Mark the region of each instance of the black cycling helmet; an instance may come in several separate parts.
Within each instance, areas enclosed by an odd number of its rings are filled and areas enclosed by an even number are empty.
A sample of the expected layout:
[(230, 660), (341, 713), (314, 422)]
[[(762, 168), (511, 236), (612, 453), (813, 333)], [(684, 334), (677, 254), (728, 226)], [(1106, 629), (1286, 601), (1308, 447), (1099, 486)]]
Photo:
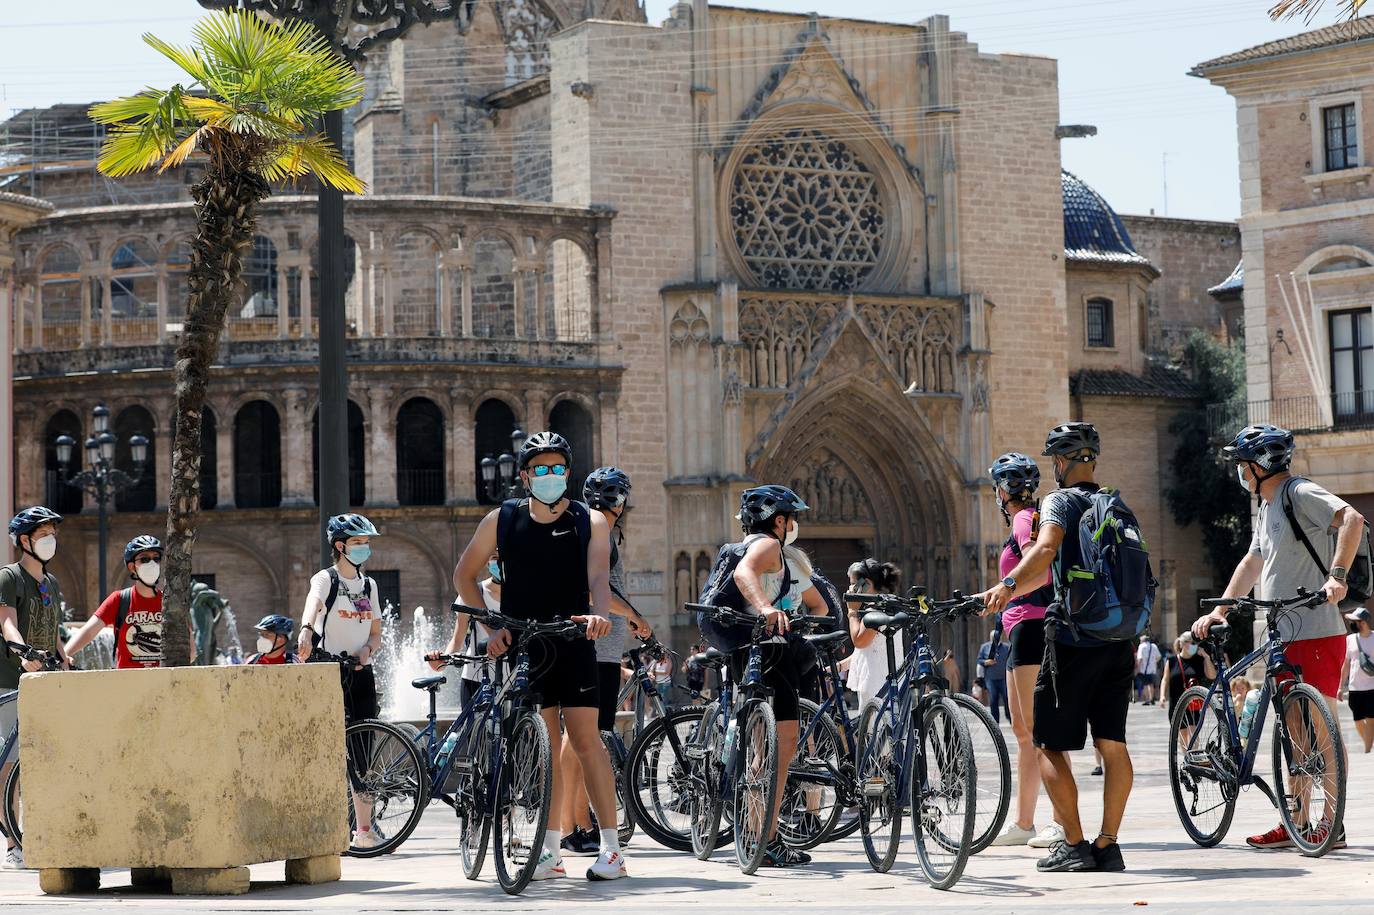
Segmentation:
[(139, 553), (150, 551), (156, 552), (161, 560), (163, 553), (163, 546), (158, 538), (151, 535), (140, 535), (129, 541), (124, 550), (124, 560), (126, 564), (133, 561)]
[(51, 522), (55, 524), (62, 523), (63, 517), (45, 506), (33, 506), (20, 511), (10, 520), (8, 529), (12, 544), (17, 545), (19, 536), (30, 533), (43, 524)]
[[(1094, 460), (1101, 450), (1099, 434), (1092, 424), (1084, 422), (1069, 422), (1054, 427), (1047, 435), (1045, 448), (1041, 456), (1055, 456), (1076, 457), (1084, 462)], [(1088, 457), (1081, 455), (1084, 450), (1091, 453)]]
[(263, 618), (254, 626), (254, 630), (276, 633), (289, 639), (294, 630), (294, 623), (291, 618), (281, 615), (268, 615)]
[(375, 537), (381, 535), (375, 527), (365, 516), (355, 513), (345, 513), (330, 518), (327, 525), (327, 533), (330, 544), (346, 540), (352, 537)]
[(1241, 429), (1231, 443), (1222, 449), (1222, 456), (1230, 462), (1252, 462), (1272, 473), (1287, 469), (1291, 462), (1294, 449), (1294, 436), (1289, 430), (1267, 424), (1253, 424)]
[(599, 467), (592, 471), (585, 480), (583, 488), (583, 501), (592, 509), (618, 509), (624, 506), (631, 490), (631, 482), (628, 474), (614, 466)]
[(1027, 498), (1032, 497), (1040, 482), (1041, 476), (1039, 468), (1031, 457), (1017, 452), (1009, 452), (998, 457), (989, 469), (989, 473), (995, 484), (1013, 497)]
[(791, 515), (810, 508), (797, 494), (787, 487), (775, 484), (768, 484), (746, 490), (742, 493), (740, 511), (736, 517), (747, 528), (759, 525), (780, 514)]
[(518, 468), (523, 471), (532, 459), (539, 454), (554, 453), (562, 455), (566, 463), (571, 467), (572, 461), (572, 450), (570, 444), (562, 435), (549, 431), (542, 431), (529, 436), (522, 445), (518, 454)]

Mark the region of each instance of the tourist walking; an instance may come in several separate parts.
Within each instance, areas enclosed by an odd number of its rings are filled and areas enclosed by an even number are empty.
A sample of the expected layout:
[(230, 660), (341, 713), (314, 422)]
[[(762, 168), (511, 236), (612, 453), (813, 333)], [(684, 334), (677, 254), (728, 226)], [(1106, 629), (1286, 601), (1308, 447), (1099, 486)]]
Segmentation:
[(1161, 660), (1161, 653), (1147, 632), (1141, 635), (1136, 653), (1136, 699), (1148, 706), (1154, 704), (1157, 698), (1156, 693), (1159, 682), (1159, 667)]
[(989, 632), (989, 639), (980, 646), (977, 662), (979, 674), (984, 683), (987, 696), (987, 704), (995, 721), (1000, 724), (1003, 711), (1010, 718), (1007, 687), (1007, 663), (1010, 652), (1010, 646), (1002, 637), (1000, 625)]
[(1345, 616), (1350, 620), (1354, 631), (1347, 637), (1347, 652), (1341, 679), (1342, 688), (1349, 705), (1357, 732), (1363, 744), (1365, 753), (1370, 753), (1374, 745), (1374, 632), (1371, 628), (1371, 612), (1362, 606)]

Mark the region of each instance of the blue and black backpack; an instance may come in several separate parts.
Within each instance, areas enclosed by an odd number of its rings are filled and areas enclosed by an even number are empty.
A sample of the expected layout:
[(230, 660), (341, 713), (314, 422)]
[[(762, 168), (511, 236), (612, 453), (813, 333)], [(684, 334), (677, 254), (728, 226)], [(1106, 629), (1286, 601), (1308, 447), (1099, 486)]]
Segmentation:
[(1063, 550), (1054, 565), (1055, 600), (1060, 606), (1059, 620), (1067, 624), (1076, 637), (1087, 637), (1108, 643), (1136, 640), (1149, 626), (1157, 583), (1153, 576), (1148, 551), (1136, 517), (1116, 490), (1104, 488), (1092, 493), (1072, 489), (1060, 490), (1087, 503), (1078, 525), (1078, 561), (1065, 567)]

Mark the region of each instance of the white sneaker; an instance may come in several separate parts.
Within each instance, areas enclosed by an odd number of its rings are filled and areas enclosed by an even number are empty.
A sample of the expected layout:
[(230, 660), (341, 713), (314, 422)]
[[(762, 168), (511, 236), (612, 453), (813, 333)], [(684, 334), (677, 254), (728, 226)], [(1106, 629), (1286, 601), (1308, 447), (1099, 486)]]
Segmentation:
[(4, 868), (10, 870), (21, 870), (25, 869), (25, 865), (22, 850), (17, 847), (7, 849), (4, 861)]
[(1037, 835), (1027, 841), (1026, 845), (1033, 848), (1049, 848), (1056, 843), (1065, 841), (1065, 834), (1061, 825), (1053, 821)]
[(377, 834), (376, 829), (365, 831), (355, 831), (352, 835), (350, 847), (356, 849), (367, 849), (374, 848), (381, 844), (381, 840)]
[(628, 876), (623, 855), (618, 851), (607, 852), (602, 851), (587, 872), (587, 879), (591, 881), (605, 881), (617, 879)]
[(541, 853), (538, 863), (531, 879), (535, 881), (566, 877), (566, 871), (560, 857), (546, 849)]
[(1001, 833), (991, 842), (991, 846), (1025, 846), (1028, 841), (1036, 837), (1034, 825), (1029, 829), (1022, 829), (1013, 822), (1009, 822)]

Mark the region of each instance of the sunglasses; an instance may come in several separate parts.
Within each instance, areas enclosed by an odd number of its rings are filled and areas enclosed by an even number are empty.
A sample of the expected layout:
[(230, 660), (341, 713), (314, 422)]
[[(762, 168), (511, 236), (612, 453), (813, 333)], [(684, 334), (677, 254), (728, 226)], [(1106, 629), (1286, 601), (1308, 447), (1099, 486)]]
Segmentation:
[(534, 476), (539, 477), (547, 476), (551, 473), (556, 476), (566, 476), (569, 468), (565, 465), (540, 465), (529, 468), (529, 472)]
[(146, 564), (159, 562), (159, 557), (155, 556), (141, 556), (135, 558), (134, 562), (141, 565)]
[(50, 607), (52, 604), (52, 600), (45, 580), (38, 583), (38, 588), (44, 607)]

